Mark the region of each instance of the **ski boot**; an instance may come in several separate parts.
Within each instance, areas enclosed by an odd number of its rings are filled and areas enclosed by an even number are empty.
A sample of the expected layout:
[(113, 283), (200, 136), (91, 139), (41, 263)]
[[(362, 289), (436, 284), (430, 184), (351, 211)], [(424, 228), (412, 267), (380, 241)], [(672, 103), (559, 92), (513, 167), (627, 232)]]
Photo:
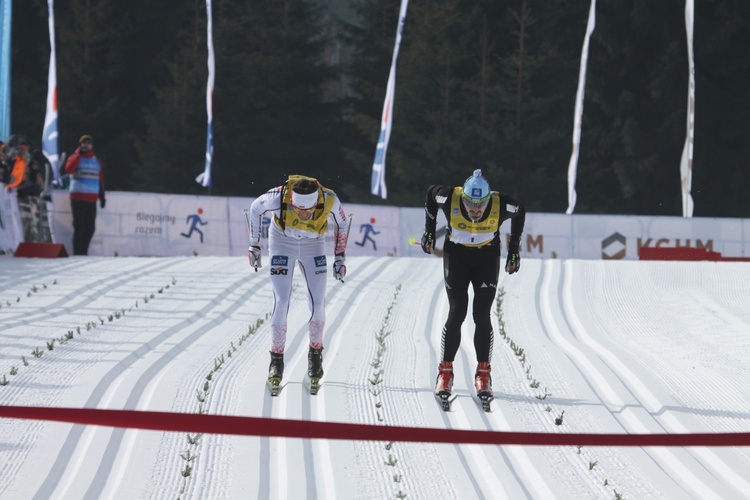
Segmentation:
[(311, 395), (317, 395), (319, 388), (321, 379), (324, 373), (322, 365), (322, 349), (324, 348), (316, 349), (310, 346), (308, 354), (308, 388)]
[(283, 353), (277, 353), (271, 352), (271, 359), (267, 384), (272, 396), (277, 396), (280, 390), (280, 384), (283, 376), (284, 366)]
[(444, 411), (450, 411), (450, 397), (452, 392), (453, 378), (453, 361), (441, 361), (438, 368), (439, 372), (437, 377), (435, 390), (434, 393)]
[(490, 374), (491, 370), (490, 362), (478, 362), (477, 369), (475, 375), (475, 386), (479, 400), (482, 406), (483, 410), (487, 412), (491, 411), (490, 403), (494, 399), (492, 389), (492, 383)]

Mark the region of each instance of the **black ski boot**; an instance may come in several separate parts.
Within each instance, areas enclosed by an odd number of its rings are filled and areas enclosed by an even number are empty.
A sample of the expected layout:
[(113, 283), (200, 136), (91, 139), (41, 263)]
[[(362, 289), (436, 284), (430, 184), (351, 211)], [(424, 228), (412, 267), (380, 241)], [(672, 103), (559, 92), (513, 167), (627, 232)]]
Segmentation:
[(280, 388), (280, 384), (283, 377), (284, 366), (283, 353), (275, 353), (271, 352), (271, 360), (269, 368), (268, 382), (267, 383), (272, 396), (278, 395)]
[(314, 395), (318, 392), (321, 379), (324, 373), (322, 365), (322, 348), (316, 349), (310, 346), (308, 354), (308, 370), (309, 388), (310, 394)]

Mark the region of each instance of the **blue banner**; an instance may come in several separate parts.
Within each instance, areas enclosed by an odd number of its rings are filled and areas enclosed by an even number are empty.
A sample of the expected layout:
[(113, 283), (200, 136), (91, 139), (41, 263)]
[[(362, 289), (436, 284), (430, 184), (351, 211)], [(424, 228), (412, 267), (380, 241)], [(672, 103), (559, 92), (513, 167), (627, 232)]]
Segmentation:
[(11, 101), (10, 97), (11, 91), (11, 32), (12, 0), (0, 0), (0, 140), (5, 141), (10, 134), (11, 106)]
[(56, 57), (54, 21), (54, 0), (47, 0), (48, 6), (48, 19), (50, 43), (50, 58), (48, 76), (48, 88), (45, 121), (42, 137), (42, 147), (43, 153), (50, 163), (55, 180), (60, 178), (59, 167), (58, 134), (57, 80), (56, 82)]
[(390, 70), (381, 122), (381, 128), (376, 150), (371, 180), (371, 193), (385, 199), (387, 198), (387, 190), (385, 182), (385, 160), (392, 127), (392, 121), (393, 103), (395, 92), (395, 86), (396, 68), (398, 56), (405, 20), (406, 13), (408, 5), (408, 0), (402, 0), (401, 4), (396, 38), (391, 66)]

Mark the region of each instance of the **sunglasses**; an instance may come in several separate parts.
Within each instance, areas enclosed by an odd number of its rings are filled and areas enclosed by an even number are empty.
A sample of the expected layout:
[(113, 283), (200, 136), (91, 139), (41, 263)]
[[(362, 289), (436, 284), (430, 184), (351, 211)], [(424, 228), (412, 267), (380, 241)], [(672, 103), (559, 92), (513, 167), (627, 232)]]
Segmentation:
[(467, 209), (485, 209), (489, 202), (489, 196), (482, 200), (476, 200), (469, 198), (465, 196), (462, 196), (462, 200), (464, 204)]
[(302, 208), (290, 203), (293, 209), (294, 210), (299, 213), (310, 213), (312, 212), (317, 208), (314, 206), (310, 208)]

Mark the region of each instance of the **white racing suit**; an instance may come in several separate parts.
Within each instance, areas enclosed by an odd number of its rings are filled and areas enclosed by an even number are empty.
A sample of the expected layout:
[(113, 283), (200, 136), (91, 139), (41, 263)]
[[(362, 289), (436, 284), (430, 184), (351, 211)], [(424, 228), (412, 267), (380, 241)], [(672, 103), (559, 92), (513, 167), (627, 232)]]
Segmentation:
[(274, 296), (274, 307), (271, 320), (272, 338), (271, 353), (283, 353), (286, 345), (287, 321), (295, 264), (297, 263), (306, 280), (309, 310), (311, 314), (308, 324), (309, 330), (309, 344), (314, 349), (322, 349), (325, 320), (325, 296), (328, 267), (325, 252), (325, 233), (329, 219), (334, 224), (334, 254), (343, 255), (346, 249), (349, 221), (339, 200), (333, 191), (323, 188), (319, 189), (319, 203), (311, 222), (307, 224), (299, 219), (291, 207), (285, 194), (291, 183), (270, 190), (253, 202), (250, 212), (250, 245), (259, 245), (263, 215), (270, 212), (274, 215), (269, 230), (269, 259), (270, 275)]

